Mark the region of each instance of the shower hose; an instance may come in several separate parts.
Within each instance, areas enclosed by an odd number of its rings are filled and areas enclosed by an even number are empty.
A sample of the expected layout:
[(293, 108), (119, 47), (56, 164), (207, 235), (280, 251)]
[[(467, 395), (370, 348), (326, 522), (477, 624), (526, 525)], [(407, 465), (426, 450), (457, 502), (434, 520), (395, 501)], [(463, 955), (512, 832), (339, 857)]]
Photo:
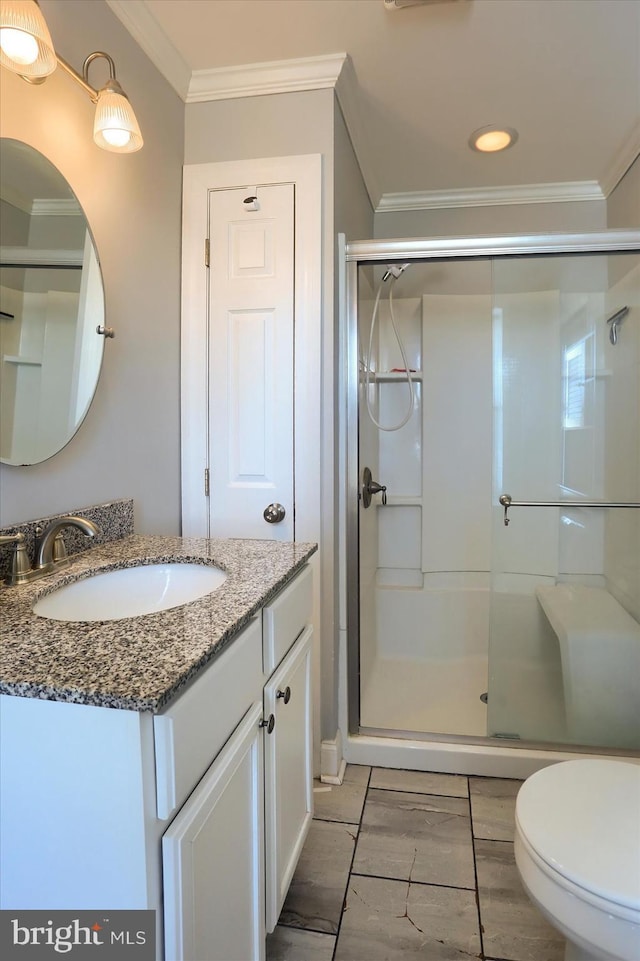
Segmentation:
[[(413, 412), (414, 402), (414, 385), (406, 354), (405, 348), (396, 325), (393, 303), (393, 289), (396, 282), (408, 265), (407, 264), (400, 268), (389, 268), (380, 282), (375, 298), (371, 321), (367, 360), (365, 368), (365, 391), (367, 412), (373, 424), (380, 430), (390, 432), (399, 430), (408, 422)], [(373, 342), (379, 307), (383, 286), (387, 279), (390, 279), (389, 296), (389, 309), (392, 327), (403, 361), (409, 389), (409, 402), (407, 411), (403, 419), (395, 425), (385, 426), (380, 423), (373, 412), (371, 404), (370, 388), (372, 369)]]

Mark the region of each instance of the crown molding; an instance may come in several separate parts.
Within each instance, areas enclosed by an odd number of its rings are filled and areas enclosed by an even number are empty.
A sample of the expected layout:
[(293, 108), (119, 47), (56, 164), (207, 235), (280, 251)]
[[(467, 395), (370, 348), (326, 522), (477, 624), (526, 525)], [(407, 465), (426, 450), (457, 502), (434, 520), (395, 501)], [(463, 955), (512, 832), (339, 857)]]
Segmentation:
[(416, 210), (425, 210), (464, 207), (493, 206), (516, 204), (529, 204), (605, 200), (605, 195), (596, 180), (577, 182), (553, 183), (500, 187), (470, 188), (401, 193), (389, 193), (382, 196), (376, 208), (376, 213)]
[(619, 151), (617, 151), (613, 160), (600, 179), (600, 183), (604, 196), (608, 197), (625, 175), (635, 161), (640, 155), (640, 119), (623, 143)]
[(345, 52), (330, 55), (260, 63), (198, 71), (194, 71), (186, 99), (186, 103), (192, 103), (322, 89), (335, 89), (336, 93), (371, 202), (374, 208), (380, 196), (364, 126), (362, 123), (357, 80), (351, 59)]
[(334, 88), (347, 58), (347, 53), (337, 53), (332, 55), (223, 67), (193, 72), (186, 97), (186, 103), (222, 100), (264, 95)]
[(84, 215), (79, 203), (74, 199), (55, 199), (45, 198), (41, 199), (35, 198), (32, 203), (31, 210), (31, 216), (79, 217)]
[(71, 216), (75, 217), (84, 216), (78, 201), (72, 198), (66, 199), (39, 198), (31, 199), (3, 181), (0, 185), (0, 192), (2, 200), (19, 209), (30, 216)]
[(28, 267), (33, 266), (64, 267), (83, 267), (83, 251), (72, 249), (35, 249), (24, 247), (9, 247), (1, 246), (0, 251), (0, 260), (4, 265)]
[(191, 71), (177, 49), (149, 11), (144, 0), (106, 0), (109, 7), (161, 73), (183, 100), (186, 98), (191, 78)]

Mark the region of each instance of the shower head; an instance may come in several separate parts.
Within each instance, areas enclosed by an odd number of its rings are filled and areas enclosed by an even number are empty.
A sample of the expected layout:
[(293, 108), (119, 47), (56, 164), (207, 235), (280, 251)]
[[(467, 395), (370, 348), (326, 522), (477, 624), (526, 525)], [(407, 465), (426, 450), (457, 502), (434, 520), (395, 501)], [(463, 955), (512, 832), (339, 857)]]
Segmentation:
[(389, 277), (393, 277), (396, 281), (400, 277), (403, 272), (410, 266), (410, 263), (406, 263), (399, 265), (393, 264), (388, 266), (388, 267), (382, 278), (383, 282), (389, 279)]
[(612, 316), (608, 318), (606, 322), (610, 327), (609, 334), (609, 338), (612, 345), (616, 345), (618, 338), (618, 327), (621, 325), (628, 313), (630, 308), (628, 306), (624, 306), (615, 312)]

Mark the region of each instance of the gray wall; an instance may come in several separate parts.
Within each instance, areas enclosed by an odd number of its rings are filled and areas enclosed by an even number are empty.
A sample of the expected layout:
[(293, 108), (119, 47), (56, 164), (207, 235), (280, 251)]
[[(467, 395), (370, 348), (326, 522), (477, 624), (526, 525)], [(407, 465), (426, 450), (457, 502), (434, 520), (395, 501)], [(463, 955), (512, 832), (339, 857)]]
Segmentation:
[(610, 195), (607, 202), (607, 224), (609, 228), (630, 229), (640, 229), (640, 155)]
[(373, 237), (374, 221), (374, 213), (339, 103), (336, 98), (334, 102), (334, 218), (336, 235), (343, 232), (348, 240), (367, 239)]
[(0, 244), (9, 246), (13, 245), (20, 246), (28, 244), (30, 224), (31, 220), (29, 214), (7, 202), (3, 200), (0, 203)]
[(322, 153), (331, 158), (333, 141), (332, 112), (333, 91), (329, 90), (312, 91), (250, 97), (227, 100), (188, 104), (185, 109), (185, 164), (220, 162), (267, 157)]
[[(116, 329), (116, 338), (105, 343), (105, 358), (96, 396), (84, 424), (63, 451), (42, 464), (29, 467), (0, 466), (0, 527), (121, 497), (134, 498), (137, 531), (164, 534), (178, 534), (180, 522), (179, 454), (179, 334), (181, 202), (184, 105), (102, 0), (79, 4), (76, 0), (42, 0), (41, 6), (59, 53), (79, 71), (88, 53), (103, 49), (114, 58), (118, 77), (134, 105), (145, 141), (142, 151), (131, 155), (110, 154), (93, 145), (92, 134), (94, 105), (80, 87), (60, 69), (40, 87), (30, 86), (3, 68), (0, 86), (1, 135), (25, 141), (46, 155), (69, 181), (84, 209), (95, 238), (103, 272), (108, 325)], [(91, 67), (90, 82), (99, 87), (106, 77), (104, 64), (98, 62)]]

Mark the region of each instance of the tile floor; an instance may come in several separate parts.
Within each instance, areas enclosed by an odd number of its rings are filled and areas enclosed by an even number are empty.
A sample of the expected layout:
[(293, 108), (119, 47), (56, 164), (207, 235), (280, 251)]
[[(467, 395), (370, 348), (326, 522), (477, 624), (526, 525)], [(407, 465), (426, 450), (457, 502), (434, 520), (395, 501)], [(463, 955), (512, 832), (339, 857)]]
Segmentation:
[(562, 961), (565, 943), (530, 903), (519, 882), (513, 856), (514, 810), (519, 781), (393, 770), (350, 765), (339, 788), (315, 783), (315, 816), (276, 929), (267, 939), (267, 961), (446, 961), (469, 958), (505, 961)]

